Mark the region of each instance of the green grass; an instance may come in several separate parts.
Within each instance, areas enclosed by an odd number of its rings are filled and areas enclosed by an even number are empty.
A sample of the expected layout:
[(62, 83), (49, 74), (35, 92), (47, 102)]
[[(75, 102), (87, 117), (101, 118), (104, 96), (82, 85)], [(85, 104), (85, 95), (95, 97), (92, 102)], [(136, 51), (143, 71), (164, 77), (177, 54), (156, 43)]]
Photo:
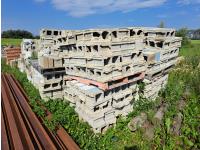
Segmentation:
[(22, 39), (16, 39), (6, 38), (2, 38), (1, 41), (1, 45), (4, 46), (14, 45), (15, 46), (20, 46), (20, 45), (22, 41)]
[(200, 56), (200, 40), (193, 40), (192, 39), (191, 44), (184, 46), (180, 49), (180, 51), (179, 55), (182, 56), (188, 56), (186, 57), (191, 56)]
[(191, 40), (191, 43), (194, 44), (200, 44), (200, 40)]

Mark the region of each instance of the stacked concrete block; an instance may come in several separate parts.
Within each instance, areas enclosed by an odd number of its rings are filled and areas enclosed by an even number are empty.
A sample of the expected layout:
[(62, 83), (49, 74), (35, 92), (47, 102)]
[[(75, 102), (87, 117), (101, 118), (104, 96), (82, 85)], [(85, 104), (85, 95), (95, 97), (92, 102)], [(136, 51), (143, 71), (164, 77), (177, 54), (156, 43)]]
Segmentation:
[(58, 68), (63, 67), (63, 63), (62, 58), (60, 58), (52, 56), (42, 56), (40, 57), (39, 58), (39, 64), (43, 69), (54, 68)]
[[(35, 55), (37, 55), (39, 49), (39, 45), (40, 41), (39, 43), (40, 40), (36, 39), (23, 39), (21, 43), (21, 51), (20, 58), (18, 60), (18, 66), (20, 70), (20, 71), (25, 72), (28, 74), (29, 74), (28, 78), (31, 80), (32, 80), (31, 76), (30, 76), (30, 72), (31, 68), (29, 67), (31, 67), (30, 60), (32, 60), (32, 55), (34, 51)], [(36, 59), (35, 57), (34, 59)]]
[(136, 84), (132, 83), (124, 85), (108, 90), (105, 91), (95, 86), (82, 83), (81, 83), (76, 80), (72, 80), (70, 81), (66, 80), (65, 82), (64, 93), (64, 98), (73, 104), (75, 107), (76, 112), (78, 113), (80, 118), (89, 123), (93, 128), (95, 132), (101, 132), (104, 127), (107, 127), (112, 124), (116, 123), (116, 117), (120, 115), (126, 116), (131, 110), (132, 112), (132, 100), (133, 100), (136, 93)]
[(64, 64), (66, 72), (64, 92), (64, 97), (74, 105), (76, 111), (82, 119), (86, 121), (91, 125), (95, 132), (101, 132), (103, 129), (108, 127), (116, 122), (116, 118), (121, 115), (126, 116), (132, 109), (134, 97), (138, 94), (136, 90), (137, 82), (143, 80), (145, 73), (144, 73), (146, 69), (145, 62), (142, 51), (144, 49), (145, 39), (143, 31), (139, 28), (125, 28), (123, 29), (91, 30), (71, 32), (70, 36), (58, 37), (57, 42), (56, 42), (61, 55), (64, 60)]
[[(65, 72), (63, 65), (63, 60), (60, 56), (59, 58), (55, 52), (54, 54), (54, 40), (57, 36), (61, 36), (62, 33), (65, 33), (65, 31), (48, 29), (42, 29), (40, 32), (40, 40), (24, 39), (23, 40), (21, 44), (22, 51), (22, 55), (20, 57), (19, 63), (20, 70), (25, 71), (27, 74), (28, 79), (39, 89), (40, 94), (43, 99), (52, 98), (63, 98), (63, 91), (62, 87), (63, 83), (63, 75)], [(38, 60), (31, 60), (30, 58), (33, 51), (37, 51), (38, 55)]]
[(55, 44), (55, 39), (63, 34), (64, 31), (63, 30), (47, 29), (43, 29), (41, 30), (40, 31), (40, 36), (39, 51), (38, 55), (41, 56), (47, 55), (48, 56), (52, 54), (52, 52), (53, 54), (55, 49), (54, 46), (56, 43)]
[(33, 52), (37, 53), (39, 47), (38, 42), (39, 44), (39, 40), (35, 39), (23, 39), (21, 43), (21, 56), (22, 54), (21, 58), (22, 57), (25, 59), (31, 58)]
[(55, 44), (55, 39), (67, 31), (61, 30), (47, 29), (43, 29), (40, 31), (40, 35), (39, 60), (38, 58), (39, 66), (40, 70), (43, 77), (40, 81), (41, 86), (40, 87), (39, 89), (41, 97), (44, 99), (51, 98), (63, 98), (63, 88), (62, 90), (63, 82), (63, 77), (64, 73), (63, 62), (62, 58), (57, 56), (56, 51), (57, 49), (54, 47), (56, 43)]
[[(89, 30), (68, 32), (71, 36), (60, 37), (56, 40), (60, 42), (56, 42), (62, 58), (64, 58), (64, 64), (67, 76), (64, 78), (67, 82), (64, 91), (65, 98), (75, 105), (77, 113), (86, 121), (98, 132), (102, 130), (102, 126), (109, 126), (110, 124), (105, 124), (105, 118), (93, 118), (93, 121), (99, 121), (99, 126), (94, 126), (90, 116), (96, 112), (90, 110), (91, 114), (85, 112), (89, 109), (84, 102), (92, 104), (89, 97), (81, 96), (82, 91), (78, 91), (79, 87), (72, 88), (74, 83), (82, 87), (93, 86), (102, 91), (105, 93), (111, 90), (111, 106), (116, 118), (118, 115), (127, 115), (132, 109), (132, 101), (138, 99), (138, 90), (136, 82), (143, 80), (146, 85), (144, 91), (144, 96), (150, 99), (155, 99), (161, 89), (165, 87), (168, 77), (168, 73), (174, 65), (179, 52), (179, 49), (181, 45), (181, 38), (175, 37), (175, 31), (172, 29), (148, 28), (125, 28), (123, 29), (97, 30)], [(79, 101), (80, 97), (84, 98), (83, 103)], [(125, 87), (129, 87), (126, 91), (121, 89)], [(92, 110), (96, 110), (96, 106), (92, 106)], [(106, 102), (106, 98), (102, 97), (104, 102)], [(100, 109), (105, 115), (104, 109)]]
[(151, 80), (145, 79), (142, 81), (145, 83), (144, 96), (150, 99), (155, 99), (158, 95), (159, 92), (163, 87), (164, 89), (168, 79), (168, 74), (160, 74), (162, 75), (152, 78)]
[(181, 38), (175, 37), (175, 30), (171, 29), (131, 27), (129, 28), (97, 29), (85, 30), (60, 30), (42, 29), (40, 33), (40, 39), (38, 43), (38, 57), (37, 65), (30, 63), (33, 67), (27, 71), (31, 80), (35, 83), (35, 85), (39, 90), (42, 98), (63, 98), (73, 106), (81, 119), (89, 123), (95, 132), (101, 132), (105, 130), (110, 126), (116, 123), (117, 116), (125, 116), (131, 112), (135, 101), (139, 99), (139, 89), (138, 83), (145, 82), (145, 87), (143, 93), (146, 98), (151, 99), (155, 99), (161, 89), (165, 87), (168, 77), (168, 73), (172, 68), (176, 62), (181, 44)]
[(146, 28), (144, 31), (145, 35), (147, 36), (144, 51), (143, 49), (144, 58), (146, 61), (146, 67), (145, 78), (143, 82), (145, 83), (144, 96), (147, 98), (154, 99), (157, 97), (158, 93), (161, 89), (165, 87), (168, 77), (168, 73), (176, 63), (176, 58), (178, 57), (179, 49), (181, 45), (181, 38), (175, 37), (175, 31), (170, 29), (152, 29)]
[(51, 68), (44, 68), (46, 69), (40, 68), (40, 73), (42, 76), (42, 78), (40, 80), (40, 85), (39, 89), (41, 96), (43, 99), (52, 98), (63, 98), (63, 76), (65, 73), (65, 71), (63, 67), (54, 68), (50, 67)]
[(63, 33), (62, 32), (61, 30), (46, 29), (42, 29), (41, 31), (40, 29), (40, 38), (41, 42), (40, 46), (43, 48), (51, 48), (54, 44), (54, 38), (55, 38)]

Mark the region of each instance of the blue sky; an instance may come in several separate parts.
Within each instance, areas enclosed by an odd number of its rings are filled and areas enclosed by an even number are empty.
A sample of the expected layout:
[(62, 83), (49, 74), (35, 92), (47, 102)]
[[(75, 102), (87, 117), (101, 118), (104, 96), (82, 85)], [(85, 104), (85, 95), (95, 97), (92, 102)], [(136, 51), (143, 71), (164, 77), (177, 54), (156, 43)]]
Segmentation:
[(35, 34), (39, 34), (39, 30), (42, 28), (69, 29), (103, 28), (117, 27), (134, 26), (149, 26), (153, 27), (158, 25), (161, 20), (165, 22), (166, 27), (175, 28), (187, 27), (193, 29), (200, 28), (200, 0), (2, 0), (2, 30), (13, 29), (23, 29), (28, 30)]

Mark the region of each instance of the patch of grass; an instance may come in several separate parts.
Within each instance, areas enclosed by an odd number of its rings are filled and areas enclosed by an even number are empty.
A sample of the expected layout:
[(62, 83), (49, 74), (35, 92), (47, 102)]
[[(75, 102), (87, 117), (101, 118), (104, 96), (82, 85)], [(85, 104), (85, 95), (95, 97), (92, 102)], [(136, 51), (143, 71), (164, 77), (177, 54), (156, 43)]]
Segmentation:
[(7, 46), (11, 45), (16, 46), (20, 46), (20, 45), (22, 41), (22, 39), (16, 39), (6, 38), (2, 38), (1, 41), (1, 45), (3, 46)]
[(200, 40), (191, 40), (191, 44), (186, 45), (181, 48), (180, 51), (179, 55), (182, 56), (187, 56), (185, 57), (192, 56), (200, 56)]
[(199, 44), (200, 46), (200, 40), (191, 40), (191, 43), (194, 44)]

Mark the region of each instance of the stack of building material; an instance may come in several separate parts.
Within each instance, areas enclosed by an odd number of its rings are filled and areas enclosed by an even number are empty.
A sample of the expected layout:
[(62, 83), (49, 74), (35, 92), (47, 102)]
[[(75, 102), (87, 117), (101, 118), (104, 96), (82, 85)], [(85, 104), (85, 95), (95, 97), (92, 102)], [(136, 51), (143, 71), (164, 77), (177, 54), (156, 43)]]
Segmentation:
[(48, 55), (47, 56), (51, 55), (51, 53), (54, 53), (55, 48), (53, 47), (56, 43), (55, 44), (55, 39), (60, 36), (64, 33), (66, 32), (63, 30), (46, 29), (41, 29), (43, 30), (40, 30), (40, 36), (39, 51), (38, 56)]
[[(34, 39), (23, 39), (21, 43), (21, 51), (20, 58), (18, 60), (18, 65), (19, 69), (23, 72), (27, 72), (25, 73), (29, 74), (29, 59), (33, 59), (33, 58), (33, 52), (35, 56), (34, 60), (35, 59), (37, 59), (38, 45), (38, 41), (40, 40)], [(28, 78), (30, 78), (29, 76)]]
[(63, 67), (63, 65), (62, 58), (51, 56), (43, 56), (39, 57), (39, 64), (43, 69), (52, 68), (58, 68)]
[(55, 44), (55, 40), (57, 36), (58, 37), (65, 31), (58, 30), (42, 29), (40, 32), (40, 39), (38, 64), (40, 75), (41, 75), (40, 82), (39, 90), (42, 98), (44, 99), (49, 98), (63, 98), (63, 92), (62, 88), (63, 82), (63, 76), (65, 73), (65, 69), (63, 66), (63, 61), (61, 57), (60, 57), (55, 53), (56, 49), (55, 47), (54, 49)]
[(11, 60), (15, 60), (19, 58), (21, 53), (21, 48), (19, 47), (8, 47), (4, 49), (6, 56), (6, 62), (8, 65)]
[(176, 63), (176, 58), (178, 57), (179, 49), (181, 46), (181, 38), (175, 37), (175, 31), (170, 29), (151, 29), (147, 28), (143, 30), (147, 36), (144, 51), (143, 49), (144, 58), (146, 61), (146, 67), (147, 67), (144, 81), (143, 81), (146, 85), (145, 84), (144, 95), (145, 97), (151, 99), (155, 99), (157, 96), (159, 91), (163, 88), (164, 88), (167, 82), (168, 77), (168, 73)]
[(64, 59), (64, 64), (67, 76), (64, 78), (65, 82), (64, 97), (70, 101), (71, 103), (75, 105), (75, 109), (81, 118), (90, 124), (96, 132), (101, 132), (103, 128), (107, 128), (108, 127), (116, 122), (116, 118), (120, 115), (126, 116), (131, 111), (134, 97), (137, 94), (136, 89), (137, 82), (143, 80), (146, 68), (145, 67), (145, 63), (142, 52), (145, 41), (145, 37), (142, 31), (138, 28), (126, 28), (124, 29), (92, 30), (79, 31), (75, 32), (68, 32), (67, 36), (58, 38), (56, 43), (59, 44), (60, 54)]
[[(40, 94), (43, 99), (50, 98), (63, 98), (62, 86), (63, 80), (63, 76), (65, 73), (65, 69), (63, 66), (63, 62), (62, 58), (57, 56), (54, 52), (55, 48), (53, 48), (54, 44), (54, 42), (57, 36), (60, 36), (63, 31), (59, 30), (43, 29), (40, 32), (40, 39), (38, 40), (27, 39), (23, 39), (22, 44), (21, 42), (22, 53), (18, 62), (18, 66), (22, 72), (26, 72), (28, 80), (31, 82), (35, 85), (35, 87), (39, 89)], [(32, 60), (32, 52), (36, 52), (38, 55), (38, 59)]]
[(32, 57), (32, 53), (37, 49), (36, 45), (37, 41), (36, 39), (32, 40), (34, 39), (23, 39), (21, 43), (21, 47), (22, 53), (20, 54), (24, 56), (21, 56), (25, 59), (27, 59)]
[(143, 93), (146, 98), (151, 99), (155, 99), (161, 89), (165, 87), (168, 77), (168, 73), (175, 64), (181, 44), (181, 38), (175, 37), (175, 30), (171, 29), (130, 27), (132, 28), (95, 29), (78, 31), (62, 30), (53, 30), (45, 29), (41, 30), (38, 51), (38, 61), (29, 61), (30, 66), (27, 73), (30, 79), (39, 90), (42, 98), (64, 98), (73, 105), (80, 118), (89, 123), (95, 132), (101, 132), (116, 122), (116, 118), (121, 115), (124, 116), (131, 112), (135, 101), (139, 99), (138, 88), (138, 83), (145, 82), (145, 87)]

